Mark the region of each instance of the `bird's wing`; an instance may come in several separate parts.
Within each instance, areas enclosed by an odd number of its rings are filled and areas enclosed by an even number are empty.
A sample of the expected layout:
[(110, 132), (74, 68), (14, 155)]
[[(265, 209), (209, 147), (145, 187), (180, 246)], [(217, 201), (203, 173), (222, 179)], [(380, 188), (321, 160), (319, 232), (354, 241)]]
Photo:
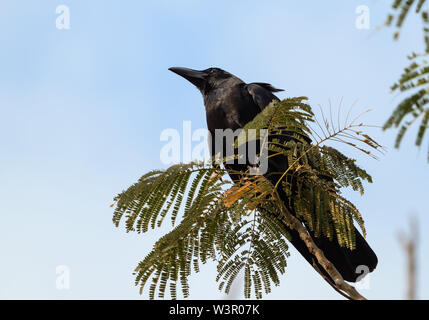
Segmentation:
[(249, 93), (252, 97), (254, 101), (262, 111), (269, 103), (270, 103), (274, 100), (279, 101), (279, 99), (271, 92), (275, 92), (284, 91), (284, 90), (275, 88), (271, 85), (267, 83), (250, 83), (245, 86), (245, 88)]
[(258, 82), (255, 82), (250, 84), (251, 85), (257, 85), (266, 89), (267, 90), (268, 90), (272, 92), (279, 92), (284, 91), (283, 89), (279, 89), (272, 86), (271, 84), (267, 83)]

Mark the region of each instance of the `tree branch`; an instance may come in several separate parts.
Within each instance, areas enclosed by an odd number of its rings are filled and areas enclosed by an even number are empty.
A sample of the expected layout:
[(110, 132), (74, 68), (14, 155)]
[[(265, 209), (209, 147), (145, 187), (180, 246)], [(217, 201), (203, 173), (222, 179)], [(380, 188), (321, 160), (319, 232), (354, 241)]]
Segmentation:
[(416, 249), (418, 242), (418, 224), (416, 218), (410, 218), (410, 234), (411, 235), (407, 236), (401, 232), (398, 235), (398, 239), (402, 246), (406, 255), (407, 263), (407, 299), (412, 300), (416, 300), (416, 268)]
[(344, 293), (349, 299), (354, 300), (366, 300), (354, 287), (345, 282), (342, 276), (331, 262), (327, 259), (322, 251), (317, 246), (310, 235), (299, 220), (291, 214), (280, 199), (276, 190), (273, 194), (275, 199), (278, 204), (284, 218), (289, 227), (295, 230), (299, 233), (300, 237), (304, 242), (308, 248), (311, 254), (315, 256), (318, 262), (335, 282), (335, 289)]

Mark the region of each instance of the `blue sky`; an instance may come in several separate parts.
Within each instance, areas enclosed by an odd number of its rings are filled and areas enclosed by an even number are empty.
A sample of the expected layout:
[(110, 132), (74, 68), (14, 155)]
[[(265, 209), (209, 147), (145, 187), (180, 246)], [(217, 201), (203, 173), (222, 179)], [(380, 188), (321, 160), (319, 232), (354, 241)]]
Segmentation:
[[(390, 1), (278, 1), (120, 1), (45, 1), (3, 0), (0, 4), (0, 168), (0, 256), (0, 299), (142, 299), (134, 285), (132, 271), (166, 229), (152, 231), (144, 235), (126, 234), (123, 227), (116, 230), (112, 223), (112, 198), (148, 170), (163, 167), (159, 155), (164, 142), (159, 139), (162, 129), (173, 128), (181, 131), (183, 121), (190, 120), (194, 129), (205, 127), (205, 114), (200, 93), (188, 83), (167, 70), (170, 66), (184, 66), (199, 69), (215, 66), (228, 70), (248, 82), (267, 82), (286, 90), (278, 97), (309, 96), (311, 105), (327, 107), (329, 99), (336, 105), (343, 96), (346, 107), (358, 99), (355, 110), (373, 109), (364, 119), (366, 123), (382, 125), (400, 99), (388, 91), (407, 63), (406, 55), (423, 47), (418, 19), (408, 21), (402, 39), (392, 42), (392, 29), (375, 30), (384, 20)], [(363, 212), (369, 241), (379, 256), (379, 266), (370, 278), (370, 289), (361, 292), (371, 299), (402, 299), (405, 294), (405, 260), (396, 236), (399, 230), (408, 230), (408, 216), (418, 216), (421, 238), (419, 249), (419, 298), (429, 298), (428, 276), (421, 271), (429, 269), (429, 237), (422, 232), (429, 227), (427, 196), (429, 188), (429, 166), (426, 162), (426, 151), (414, 148), (414, 130), (407, 134), (401, 150), (392, 149), (395, 133), (372, 129), (371, 135), (388, 148), (388, 153), (377, 161), (345, 148), (373, 175), (374, 183), (367, 186), (365, 196), (345, 193)], [(267, 298), (274, 299), (341, 299), (292, 248), (288, 268), (280, 283)], [(208, 299), (225, 298), (217, 289), (214, 264), (207, 264), (191, 280), (191, 298)], [(62, 4), (70, 6), (71, 30), (57, 30), (55, 8)], [(356, 9), (360, 4), (370, 7), (371, 30), (355, 29)], [(70, 290), (57, 290), (55, 270), (59, 264), (70, 267)], [(241, 288), (235, 287), (233, 297), (242, 297)]]

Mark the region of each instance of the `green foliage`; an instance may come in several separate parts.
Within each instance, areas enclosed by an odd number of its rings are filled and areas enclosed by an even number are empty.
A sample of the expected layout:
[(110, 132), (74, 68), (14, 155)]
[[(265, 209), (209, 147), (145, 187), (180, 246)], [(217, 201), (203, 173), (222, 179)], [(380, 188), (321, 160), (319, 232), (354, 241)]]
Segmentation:
[[(396, 40), (399, 35), (399, 31), (414, 5), (415, 5), (415, 12), (420, 15), (423, 26), (423, 30), (425, 49), (425, 54), (419, 54), (413, 53), (408, 57), (411, 63), (403, 72), (400, 78), (391, 88), (392, 92), (406, 93), (409, 95), (401, 101), (383, 127), (384, 130), (394, 127), (399, 128), (394, 147), (399, 148), (404, 137), (410, 126), (419, 120), (420, 123), (415, 144), (420, 147), (422, 145), (428, 124), (429, 118), (429, 108), (428, 104), (429, 98), (429, 65), (425, 58), (429, 53), (429, 17), (428, 10), (423, 7), (427, 0), (394, 0), (392, 7), (395, 12), (388, 16), (386, 23), (388, 26), (395, 24), (398, 30), (394, 35)], [(429, 162), (429, 147), (428, 149), (427, 159)]]
[[(246, 298), (254, 297), (259, 298), (270, 292), (273, 285), (280, 285), (280, 275), (286, 271), (288, 252), (286, 222), (281, 206), (286, 205), (276, 196), (281, 193), (287, 196), (290, 201), (287, 205), (300, 220), (317, 236), (323, 234), (345, 247), (353, 249), (355, 245), (353, 221), (357, 222), (365, 233), (361, 215), (354, 205), (342, 196), (339, 190), (349, 187), (363, 194), (362, 180), (371, 181), (371, 177), (352, 160), (333, 148), (321, 144), (330, 139), (355, 134), (355, 139), (372, 148), (377, 148), (374, 141), (356, 129), (362, 125), (348, 124), (335, 130), (332, 125), (324, 131), (327, 135), (319, 140), (314, 137), (315, 131), (308, 125), (314, 122), (314, 116), (309, 105), (304, 102), (305, 98), (299, 97), (272, 103), (243, 129), (244, 133), (251, 129), (267, 129), (268, 135), (263, 140), (269, 152), (268, 157), (285, 156), (288, 161), (287, 169), (273, 178), (268, 175), (252, 175), (247, 172), (241, 172), (239, 181), (230, 181), (227, 175), (236, 172), (200, 162), (175, 165), (165, 170), (152, 171), (141, 177), (139, 181), (117, 196), (113, 222), (118, 227), (124, 219), (126, 231), (142, 233), (160, 226), (169, 215), (174, 229), (156, 242), (152, 250), (135, 268), (136, 285), (140, 287), (140, 293), (149, 284), (149, 298), (164, 298), (168, 286), (171, 298), (176, 299), (179, 285), (185, 298), (189, 295), (188, 277), (193, 272), (199, 272), (200, 264), (212, 260), (217, 262), (219, 289), (228, 293), (234, 280), (240, 273), (244, 274), (244, 293)], [(309, 136), (313, 136), (314, 144), (310, 144)], [(243, 141), (249, 142), (247, 135)]]
[(232, 283), (241, 269), (246, 269), (246, 296), (250, 297), (250, 289), (253, 283), (256, 296), (261, 297), (262, 283), (266, 293), (270, 292), (271, 283), (279, 284), (278, 272), (284, 273), (286, 265), (287, 247), (285, 240), (286, 232), (271, 217), (255, 215), (252, 221), (243, 216), (245, 206), (249, 204), (251, 195), (243, 195), (242, 199), (226, 206), (224, 199), (225, 191), (222, 187), (231, 183), (223, 179), (213, 168), (207, 167), (202, 163), (193, 162), (189, 164), (177, 164), (164, 171), (154, 171), (145, 175), (135, 184), (115, 198), (116, 206), (113, 221), (118, 226), (121, 218), (125, 215), (125, 223), (127, 231), (146, 232), (148, 224), (153, 228), (160, 225), (166, 214), (171, 214), (174, 225), (179, 208), (183, 208), (183, 219), (173, 230), (157, 241), (151, 253), (135, 268), (136, 284), (140, 286), (140, 293), (151, 276), (149, 295), (153, 300), (157, 286), (159, 298), (164, 297), (168, 281), (172, 298), (177, 298), (177, 284), (180, 283), (184, 297), (189, 295), (188, 277), (192, 270), (199, 272), (199, 262), (204, 263), (210, 259), (218, 260), (218, 275), (219, 287), (228, 293)]
[(410, 12), (413, 12), (412, 8), (415, 8), (414, 12), (419, 15), (423, 24), (423, 32), (425, 47), (425, 52), (429, 54), (429, 25), (428, 10), (423, 7), (427, 0), (393, 0), (392, 6), (393, 12), (388, 15), (384, 25), (389, 26), (395, 26), (397, 30), (394, 33), (394, 40), (398, 39), (400, 34), (400, 30), (404, 23), (406, 19), (410, 14)]
[[(340, 245), (351, 249), (355, 249), (355, 238), (353, 220), (357, 222), (365, 235), (364, 223), (360, 213), (353, 204), (341, 195), (340, 188), (351, 186), (354, 190), (358, 190), (363, 194), (362, 180), (371, 181), (371, 177), (362, 169), (357, 166), (353, 160), (349, 159), (334, 148), (324, 146), (317, 149), (311, 149), (291, 170), (290, 178), (286, 178), (283, 187), (289, 197), (290, 205), (296, 214), (317, 237), (323, 234), (332, 240), (335, 230), (336, 240)], [(294, 156), (289, 161), (294, 161)]]
[[(245, 125), (241, 134), (247, 137), (247, 139), (237, 139), (237, 145), (239, 141), (243, 143), (249, 140), (249, 130), (253, 129), (264, 129), (268, 130), (269, 135), (284, 135), (283, 131), (289, 131), (288, 136), (292, 135), (297, 140), (304, 142), (306, 136), (311, 135), (311, 131), (308, 125), (309, 122), (313, 122), (314, 115), (309, 105), (303, 102), (308, 98), (304, 97), (286, 98), (279, 103), (275, 102), (274, 101), (261, 112), (250, 122)], [(259, 130), (255, 131), (259, 134)], [(256, 138), (260, 138), (257, 134)]]
[[(282, 176), (282, 187), (289, 200), (289, 206), (296, 214), (316, 236), (324, 235), (332, 240), (335, 229), (338, 243), (351, 249), (355, 248), (355, 240), (353, 220), (357, 222), (365, 234), (364, 224), (361, 215), (354, 205), (340, 195), (340, 188), (349, 186), (363, 194), (362, 180), (371, 181), (371, 177), (362, 169), (357, 166), (354, 160), (348, 158), (337, 150), (331, 147), (318, 145), (316, 148), (308, 143), (308, 137), (312, 132), (308, 124), (313, 122), (314, 115), (309, 105), (303, 102), (304, 97), (286, 99), (278, 103), (272, 103), (254, 118), (250, 123), (245, 126), (244, 131), (251, 129), (264, 128), (268, 129), (268, 137), (276, 137), (272, 139), (267, 139), (267, 148), (272, 157), (279, 153), (288, 159), (289, 166)], [(292, 136), (294, 139), (286, 139)]]

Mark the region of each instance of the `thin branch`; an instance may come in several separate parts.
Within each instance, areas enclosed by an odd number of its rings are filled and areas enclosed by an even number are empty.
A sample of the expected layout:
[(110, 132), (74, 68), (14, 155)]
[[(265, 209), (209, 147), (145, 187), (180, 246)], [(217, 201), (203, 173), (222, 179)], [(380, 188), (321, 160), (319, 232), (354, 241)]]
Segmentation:
[(326, 282), (336, 291), (341, 295), (350, 300), (353, 300), (350, 296), (345, 293), (338, 288), (337, 287), (332, 281), (332, 280), (325, 276), (317, 266), (315, 260), (314, 262), (314, 258), (312, 264), (313, 267)]
[(412, 300), (416, 299), (416, 277), (417, 272), (416, 261), (416, 249), (418, 241), (418, 226), (416, 218), (410, 218), (410, 235), (408, 236), (401, 232), (398, 235), (398, 239), (401, 244), (406, 255), (407, 263), (407, 299)]

